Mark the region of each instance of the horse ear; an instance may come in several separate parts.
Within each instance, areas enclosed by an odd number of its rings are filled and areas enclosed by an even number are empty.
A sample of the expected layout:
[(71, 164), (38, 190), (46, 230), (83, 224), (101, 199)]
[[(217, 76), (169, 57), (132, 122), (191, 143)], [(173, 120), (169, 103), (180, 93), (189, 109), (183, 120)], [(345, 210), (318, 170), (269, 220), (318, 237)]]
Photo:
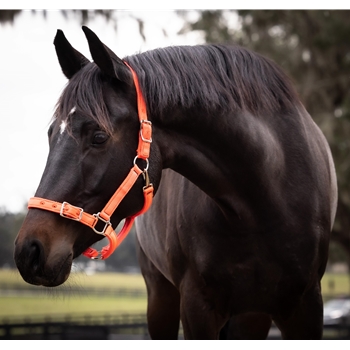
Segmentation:
[(54, 43), (58, 59), (63, 72), (65, 76), (69, 79), (85, 65), (90, 62), (86, 57), (72, 47), (61, 30), (57, 30), (56, 37), (55, 35)]
[(82, 28), (86, 36), (89, 46), (92, 57), (97, 66), (106, 74), (111, 77), (115, 78), (126, 83), (131, 84), (132, 80), (132, 77), (129, 69), (119, 57), (111, 50), (107, 46), (102, 43), (95, 33), (85, 26), (82, 27)]

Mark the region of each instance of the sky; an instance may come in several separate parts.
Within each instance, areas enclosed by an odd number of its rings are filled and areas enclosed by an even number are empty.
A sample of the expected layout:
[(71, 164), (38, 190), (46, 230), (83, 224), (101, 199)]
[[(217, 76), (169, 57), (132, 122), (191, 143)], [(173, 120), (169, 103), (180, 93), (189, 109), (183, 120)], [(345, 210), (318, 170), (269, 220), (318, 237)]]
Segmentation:
[[(48, 153), (47, 131), (57, 100), (67, 82), (59, 66), (53, 43), (57, 29), (62, 29), (73, 46), (91, 60), (87, 43), (78, 18), (72, 15), (66, 20), (58, 10), (50, 10), (45, 20), (41, 12), (34, 14), (30, 11), (25, 11), (16, 18), (14, 24), (0, 25), (0, 41), (1, 45), (0, 66), (0, 155), (1, 159), (0, 186), (0, 208), (12, 212), (17, 212), (25, 208), (28, 199), (33, 196), (43, 173)], [(204, 42), (199, 33), (191, 33), (183, 38), (176, 34), (183, 24), (174, 11), (141, 11), (134, 10), (118, 12), (118, 30), (116, 34), (113, 24), (107, 24), (103, 17), (98, 17), (87, 25), (95, 32), (104, 43), (108, 46), (120, 57), (133, 54), (157, 47), (180, 44), (194, 44)], [(146, 43), (139, 34), (137, 23), (130, 15), (137, 16), (145, 20)], [(168, 37), (164, 36), (163, 29), (167, 29)]]
[[(61, 1), (56, 8), (54, 0), (45, 19), (40, 11), (34, 15), (30, 10), (22, 11), (13, 24), (0, 24), (0, 125), (0, 210), (15, 212), (23, 210), (29, 198), (33, 196), (43, 173), (48, 153), (47, 130), (57, 101), (67, 81), (60, 69), (54, 48), (53, 41), (57, 29), (62, 29), (73, 47), (91, 59), (86, 40), (77, 17), (71, 16), (65, 19), (57, 8), (90, 8), (86, 6), (73, 6), (72, 2)], [(225, 8), (223, 0), (194, 2), (180, 0), (176, 2), (163, 2), (160, 8), (158, 2), (147, 1), (147, 10), (144, 10), (146, 2), (129, 0), (127, 4), (129, 10), (120, 10), (115, 13), (118, 19), (118, 31), (116, 32), (112, 23), (108, 24), (101, 16), (87, 24), (99, 37), (107, 45), (120, 57), (160, 47), (172, 45), (199, 44), (204, 42), (202, 34), (198, 32), (193, 32), (183, 36), (177, 34), (183, 24), (170, 5), (178, 9), (206, 8), (211, 10), (214, 5), (218, 8)], [(13, 0), (10, 7), (0, 0), (0, 9), (11, 8), (23, 9), (28, 8), (47, 8), (48, 2), (37, 1), (33, 4), (29, 1), (24, 2)], [(136, 21), (130, 15), (142, 18), (145, 22), (146, 42), (141, 38)], [(290, 6), (286, 1), (283, 5), (289, 8), (313, 8), (313, 5), (297, 0)], [(318, 1), (318, 8), (343, 8), (336, 0), (331, 3)], [(281, 8), (277, 2), (271, 1), (257, 2), (264, 8)], [(99, 0), (99, 9), (114, 8), (115, 2)], [(254, 5), (254, 1), (244, 1), (245, 8), (260, 8)], [(166, 29), (167, 36), (163, 35)]]

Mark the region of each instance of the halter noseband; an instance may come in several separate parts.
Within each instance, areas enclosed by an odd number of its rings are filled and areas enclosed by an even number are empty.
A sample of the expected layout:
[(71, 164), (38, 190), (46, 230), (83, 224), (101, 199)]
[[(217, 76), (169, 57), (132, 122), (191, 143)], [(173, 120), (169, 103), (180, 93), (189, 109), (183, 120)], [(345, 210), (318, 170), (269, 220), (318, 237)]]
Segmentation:
[[(137, 76), (133, 69), (125, 62), (124, 62), (131, 71), (137, 94), (137, 100), (138, 114), (140, 122), (140, 129), (137, 154), (134, 160), (134, 165), (125, 179), (102, 210), (96, 214), (91, 214), (87, 213), (81, 208), (72, 205), (66, 202), (61, 203), (37, 197), (31, 198), (28, 203), (28, 209), (35, 208), (49, 211), (60, 214), (62, 217), (80, 222), (88, 226), (93, 229), (95, 233), (105, 236), (110, 243), (99, 251), (90, 247), (82, 253), (89, 258), (102, 260), (108, 258), (120, 244), (130, 231), (136, 217), (146, 212), (152, 203), (153, 195), (153, 185), (149, 182), (148, 171), (150, 148), (152, 140), (152, 124), (147, 118), (146, 106), (139, 84)], [(113, 228), (110, 219), (120, 203), (130, 190), (138, 178), (142, 174), (146, 183), (143, 188), (144, 200), (144, 206), (138, 213), (126, 218), (123, 226), (118, 235)], [(146, 161), (146, 168), (142, 171), (136, 163), (138, 158), (142, 159)], [(102, 222), (104, 227), (101, 231), (97, 230), (96, 226), (98, 222)]]

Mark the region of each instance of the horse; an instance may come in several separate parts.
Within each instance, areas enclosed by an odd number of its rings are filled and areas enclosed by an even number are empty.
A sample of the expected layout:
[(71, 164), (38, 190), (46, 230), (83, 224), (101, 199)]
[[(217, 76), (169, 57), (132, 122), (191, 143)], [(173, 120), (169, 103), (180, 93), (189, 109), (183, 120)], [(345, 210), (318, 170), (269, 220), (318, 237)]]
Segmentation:
[(290, 79), (273, 61), (243, 47), (214, 44), (160, 48), (120, 58), (88, 28), (83, 26), (93, 62), (72, 47), (61, 30), (57, 31), (54, 42), (59, 63), (68, 83), (58, 100), (48, 133), (50, 148), (46, 166), (34, 198), (29, 201), (29, 210), (15, 241), (14, 260), (23, 279), (30, 284), (54, 287), (65, 282), (69, 276), (73, 259), (83, 254), (96, 259), (89, 247), (106, 236), (110, 243), (99, 257), (107, 258), (118, 244), (112, 229), (126, 218), (128, 228), (136, 217), (138, 256), (148, 295), (147, 317), (151, 339), (177, 339), (181, 321), (185, 339), (218, 339), (225, 329), (230, 339), (265, 339), (273, 321), (281, 331), (282, 339), (321, 339), (323, 327), (323, 304), (321, 292), (321, 280), (327, 264), (329, 241), (336, 212), (337, 194), (336, 175), (330, 149), (324, 136), (304, 107)]

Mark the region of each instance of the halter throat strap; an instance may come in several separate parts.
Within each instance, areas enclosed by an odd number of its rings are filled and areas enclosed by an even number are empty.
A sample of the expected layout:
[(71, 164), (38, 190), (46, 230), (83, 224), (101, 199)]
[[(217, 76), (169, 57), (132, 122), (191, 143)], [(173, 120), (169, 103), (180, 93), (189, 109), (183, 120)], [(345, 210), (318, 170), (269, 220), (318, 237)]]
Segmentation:
[[(133, 69), (124, 61), (126, 65), (131, 71), (137, 95), (137, 104), (140, 127), (138, 146), (134, 160), (134, 164), (129, 173), (125, 179), (102, 210), (95, 214), (90, 214), (86, 212), (81, 208), (70, 204), (66, 202), (62, 203), (42, 198), (36, 197), (31, 198), (28, 203), (28, 209), (40, 209), (54, 212), (67, 219), (77, 221), (91, 228), (97, 234), (105, 236), (110, 243), (99, 252), (95, 249), (90, 247), (82, 253), (87, 257), (93, 259), (99, 259), (103, 260), (109, 257), (121, 243), (130, 231), (136, 217), (147, 211), (151, 205), (153, 197), (153, 186), (149, 181), (148, 172), (150, 149), (152, 138), (152, 123), (148, 121), (145, 101), (142, 94), (137, 76)], [(145, 185), (143, 188), (144, 204), (142, 209), (138, 213), (126, 218), (122, 228), (117, 235), (110, 221), (111, 217), (117, 208), (136, 182), (140, 175), (143, 175)], [(140, 158), (147, 162), (144, 170), (140, 169), (136, 162)], [(103, 229), (97, 228), (98, 223)]]

